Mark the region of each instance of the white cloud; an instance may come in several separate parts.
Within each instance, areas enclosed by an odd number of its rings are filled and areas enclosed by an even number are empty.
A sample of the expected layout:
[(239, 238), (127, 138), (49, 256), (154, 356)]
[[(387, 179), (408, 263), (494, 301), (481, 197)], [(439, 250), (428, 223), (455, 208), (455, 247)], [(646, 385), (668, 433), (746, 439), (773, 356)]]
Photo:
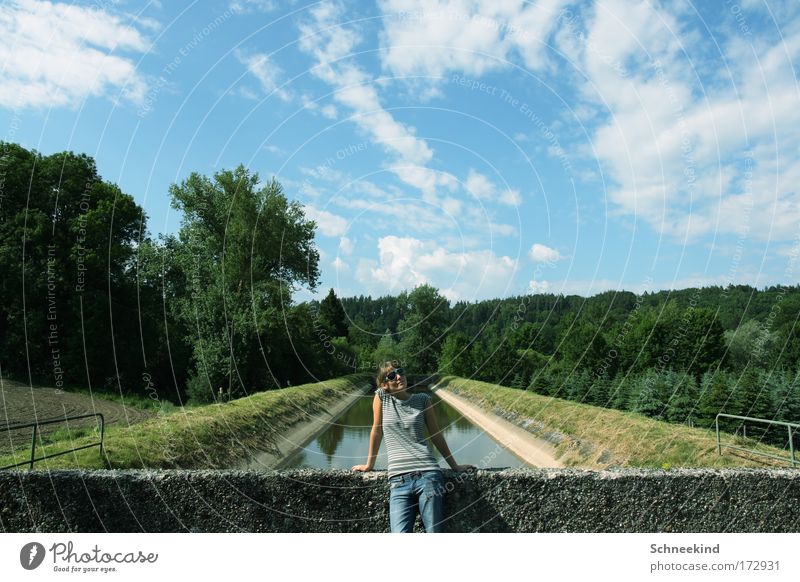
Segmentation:
[(230, 3), (230, 10), (236, 14), (243, 15), (257, 13), (266, 13), (274, 11), (278, 5), (274, 0), (235, 0)]
[(259, 82), (263, 91), (269, 96), (274, 95), (284, 101), (289, 101), (293, 98), (291, 92), (284, 88), (281, 81), (282, 73), (281, 68), (271, 61), (268, 55), (262, 53), (250, 54), (249, 55), (237, 49), (234, 53), (236, 57)]
[(310, 205), (305, 205), (304, 209), (306, 217), (315, 221), (318, 229), (324, 236), (337, 237), (343, 236), (348, 231), (348, 221), (344, 218), (327, 211), (318, 209)]
[(337, 109), (332, 105), (329, 104), (322, 107), (320, 111), (324, 117), (328, 119), (333, 120), (337, 119), (338, 115)]
[(125, 52), (145, 53), (149, 47), (149, 42), (134, 25), (124, 22), (120, 17), (103, 10), (63, 3), (28, 0), (18, 0), (0, 5), (0, 61), (2, 68), (0, 79), (0, 105), (17, 109), (66, 106), (75, 107), (90, 96), (103, 96), (116, 99), (120, 96), (136, 104), (143, 102), (148, 87), (136, 69), (135, 60), (118, 55)]
[(400, 76), (424, 75), (429, 77), (428, 84), (435, 85), (450, 72), (479, 76), (508, 66), (513, 54), (521, 58), (528, 68), (539, 70), (545, 67), (548, 46), (546, 41), (556, 25), (559, 9), (566, 4), (566, 0), (542, 0), (536, 3), (513, 0), (499, 2), (495, 0), (381, 0), (378, 5), (383, 13), (384, 29), (381, 36), (383, 66), (394, 74)]
[(333, 267), (337, 272), (344, 271), (349, 271), (349, 265), (339, 257), (337, 256), (331, 263)]
[(534, 243), (529, 253), (529, 257), (535, 262), (540, 263), (556, 263), (564, 258), (557, 249), (554, 249), (538, 243)]
[(465, 183), (465, 187), (469, 193), (479, 200), (498, 202), (505, 205), (514, 206), (519, 206), (522, 201), (519, 191), (515, 189), (509, 189), (501, 190), (486, 177), (473, 169), (470, 169)]
[[(667, 9), (647, 1), (606, 0), (599, 9), (583, 11), (587, 27), (585, 42), (574, 47), (579, 53), (580, 65), (588, 78), (581, 93), (601, 114), (593, 132), (592, 147), (613, 185), (607, 193), (617, 212), (641, 218), (657, 231), (690, 240), (709, 233), (738, 233), (746, 221), (753, 235), (765, 240), (790, 238), (800, 220), (800, 193), (797, 189), (800, 167), (796, 146), (800, 139), (800, 112), (794, 63), (800, 54), (800, 32), (797, 21), (786, 24), (782, 38), (745, 40), (738, 33), (713, 39), (713, 45)], [(706, 74), (712, 80), (697, 78), (706, 61), (699, 55), (709, 50), (722, 51), (713, 57), (723, 66)]]
[(479, 250), (464, 252), (450, 252), (429, 242), (413, 238), (390, 235), (378, 240), (379, 261), (361, 260), (356, 276), (358, 280), (374, 293), (395, 293), (427, 282), (440, 289), (445, 296), (452, 300), (503, 296), (511, 286), (513, 278), (518, 268), (518, 262), (507, 256), (498, 256), (489, 250)]
[(354, 252), (355, 244), (353, 240), (347, 237), (341, 237), (339, 247), (340, 251), (346, 255), (350, 255)]
[(353, 28), (337, 24), (342, 15), (342, 8), (332, 2), (322, 2), (310, 10), (314, 21), (300, 25), (301, 37), (299, 43), (302, 50), (315, 58), (317, 63), (312, 69), (312, 73), (335, 89), (333, 99), (351, 112), (350, 120), (397, 159), (389, 167), (400, 180), (422, 191), (428, 202), (435, 202), (438, 188), (454, 189), (458, 183), (457, 179), (448, 172), (432, 170), (426, 166), (433, 158), (433, 151), (423, 139), (417, 137), (415, 128), (404, 124), (383, 108), (378, 91), (379, 86), (371, 76), (357, 66), (349, 57), (361, 39)]
[(550, 292), (550, 283), (545, 280), (539, 281), (535, 280), (531, 280), (529, 283), (529, 288), (531, 292), (535, 294), (539, 293), (541, 294), (545, 294)]

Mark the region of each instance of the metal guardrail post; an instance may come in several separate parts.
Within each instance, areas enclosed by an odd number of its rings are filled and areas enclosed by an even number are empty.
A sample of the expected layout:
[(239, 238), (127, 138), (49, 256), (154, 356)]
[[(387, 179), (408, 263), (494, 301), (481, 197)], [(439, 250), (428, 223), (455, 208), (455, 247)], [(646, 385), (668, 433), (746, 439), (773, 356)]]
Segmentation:
[[(719, 428), (719, 418), (723, 417), (752, 422), (761, 423), (769, 425), (784, 426), (788, 427), (789, 441), (789, 446), (792, 457), (779, 456), (742, 447), (731, 445), (725, 445), (726, 448), (742, 451), (761, 456), (772, 458), (777, 460), (791, 463), (792, 467), (796, 467), (798, 461), (795, 455), (792, 430), (794, 428), (800, 428), (800, 424), (754, 418), (728, 414), (718, 413), (715, 419), (718, 451), (721, 456), (721, 447), (722, 447)], [(743, 435), (746, 435), (746, 425), (743, 424)]]
[(35, 450), (37, 433), (37, 429), (38, 425), (34, 424), (33, 426), (33, 430), (31, 444), (31, 456), (30, 461), (29, 470), (32, 470), (33, 468), (35, 456)]
[[(104, 442), (104, 416), (100, 413), (91, 413), (89, 414), (72, 416), (28, 423), (0, 426), (0, 432), (4, 432), (33, 427), (31, 443), (31, 457), (29, 461), (25, 461), (0, 468), (2, 470), (21, 466), (28, 464), (29, 470), (33, 469), (35, 461), (38, 461), (67, 454), (99, 445), (100, 454), (105, 466), (110, 467), (105, 457)], [(39, 432), (39, 426), (92, 417), (100, 419), (100, 441), (79, 447), (74, 448), (38, 458), (35, 457), (36, 446), (36, 442)]]

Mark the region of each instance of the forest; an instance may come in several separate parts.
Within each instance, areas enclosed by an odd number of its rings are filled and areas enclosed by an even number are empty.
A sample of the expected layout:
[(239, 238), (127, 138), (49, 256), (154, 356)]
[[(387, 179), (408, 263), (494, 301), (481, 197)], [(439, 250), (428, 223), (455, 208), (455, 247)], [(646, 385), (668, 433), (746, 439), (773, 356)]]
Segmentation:
[[(320, 257), (314, 241), (316, 224), (305, 217), (302, 205), (289, 199), (277, 181), (263, 182), (244, 166), (207, 176), (195, 173), (169, 189), (170, 202), (183, 218), (176, 234), (153, 236), (147, 229), (147, 217), (134, 198), (100, 176), (92, 157), (66, 152), (45, 156), (12, 143), (0, 143), (0, 322), (0, 375), (21, 381), (67, 389), (72, 387), (143, 396), (177, 403), (228, 400), (256, 392), (373, 369), (386, 359), (397, 359), (412, 372), (452, 374), (593, 405), (636, 412), (670, 422), (711, 427), (718, 412), (793, 422), (800, 421), (800, 331), (800, 286), (778, 286), (761, 289), (740, 285), (645, 292), (610, 291), (590, 297), (536, 294), (471, 302), (450, 302), (434, 287), (425, 284), (391, 297), (340, 297), (330, 288), (320, 301), (294, 302), (291, 296), (300, 288), (319, 291)], [(761, 430), (766, 439), (779, 441), (776, 429)], [(737, 430), (738, 423), (724, 422), (725, 430)]]

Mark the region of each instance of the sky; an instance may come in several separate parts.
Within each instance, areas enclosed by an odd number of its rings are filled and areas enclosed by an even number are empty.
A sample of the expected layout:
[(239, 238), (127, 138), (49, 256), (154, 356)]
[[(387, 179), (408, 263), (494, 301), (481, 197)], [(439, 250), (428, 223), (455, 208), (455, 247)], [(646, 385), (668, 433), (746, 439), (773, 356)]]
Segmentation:
[(2, 0), (0, 8), (0, 138), (48, 154), (68, 150), (93, 155), (101, 175), (127, 192), (146, 210), (150, 234), (176, 233), (182, 217), (169, 204), (169, 186), (196, 172), (208, 175), (243, 164), (267, 181), (274, 177), (316, 223), (322, 275), (317, 293), (299, 290), (295, 299), (322, 298), (330, 287), (341, 296), (394, 294), (428, 282), (453, 302), (535, 293), (594, 294), (608, 290), (650, 291), (698, 286), (798, 284), (800, 270), (800, 91), (796, 66), (800, 45), (800, 5), (794, 0), (637, 1), (381, 0), (374, 2), (215, 0), (189, 2)]

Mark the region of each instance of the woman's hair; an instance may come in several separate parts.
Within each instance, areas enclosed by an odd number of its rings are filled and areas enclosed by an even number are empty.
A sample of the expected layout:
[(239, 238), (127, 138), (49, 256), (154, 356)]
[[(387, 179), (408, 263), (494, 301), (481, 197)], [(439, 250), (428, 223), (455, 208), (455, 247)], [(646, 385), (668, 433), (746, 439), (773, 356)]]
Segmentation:
[(390, 371), (396, 368), (400, 367), (400, 361), (395, 360), (384, 362), (378, 369), (378, 374), (376, 379), (378, 387), (379, 386), (386, 382), (386, 377)]

